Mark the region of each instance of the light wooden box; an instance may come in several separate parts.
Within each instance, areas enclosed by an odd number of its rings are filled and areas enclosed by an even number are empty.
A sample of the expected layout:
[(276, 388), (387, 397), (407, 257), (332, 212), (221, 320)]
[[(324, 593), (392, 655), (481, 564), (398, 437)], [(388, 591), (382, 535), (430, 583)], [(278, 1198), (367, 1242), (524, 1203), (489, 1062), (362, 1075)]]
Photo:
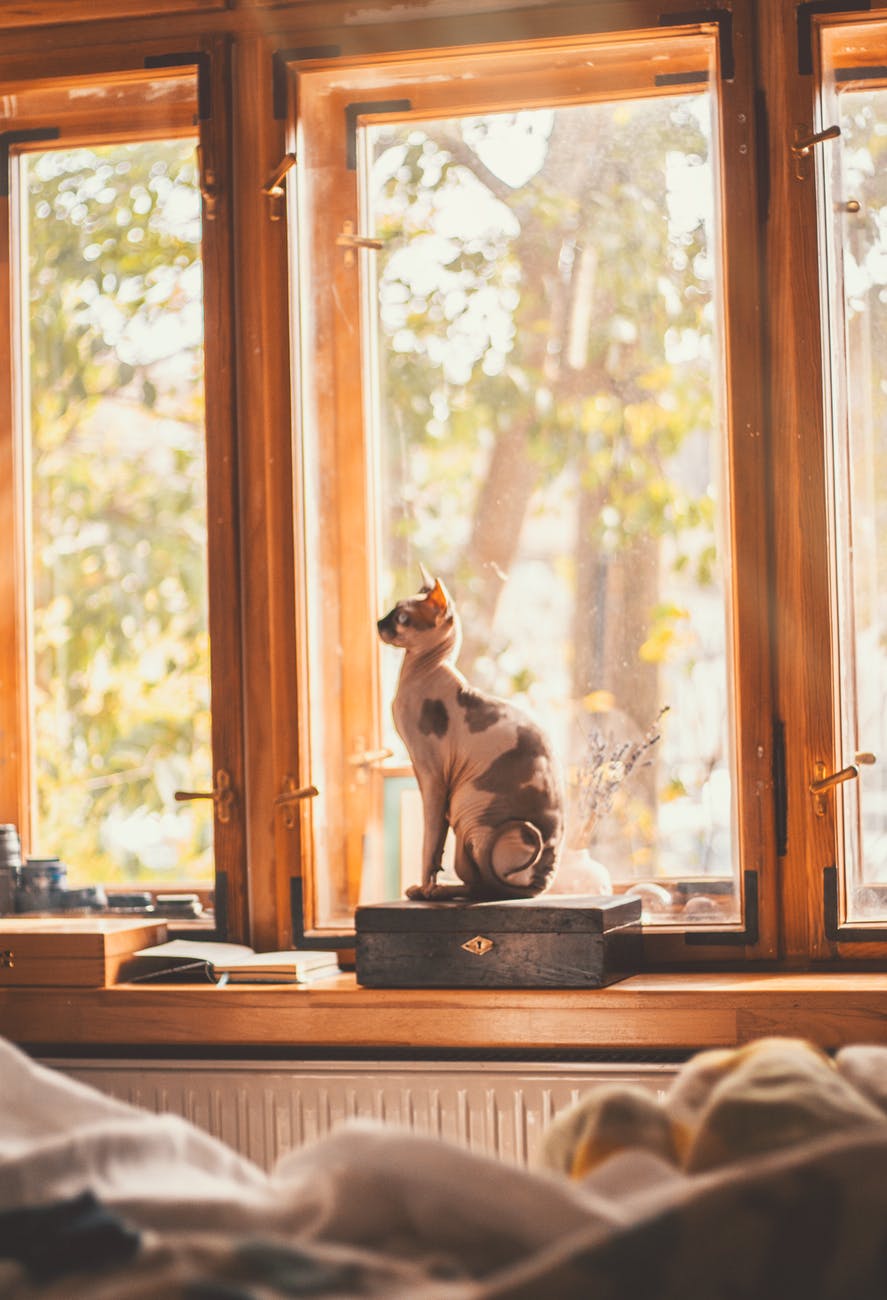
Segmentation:
[(107, 987), (125, 979), (127, 966), (134, 964), (133, 953), (140, 948), (164, 942), (167, 937), (166, 922), (153, 920), (99, 917), (0, 917), (0, 987), (24, 986)]

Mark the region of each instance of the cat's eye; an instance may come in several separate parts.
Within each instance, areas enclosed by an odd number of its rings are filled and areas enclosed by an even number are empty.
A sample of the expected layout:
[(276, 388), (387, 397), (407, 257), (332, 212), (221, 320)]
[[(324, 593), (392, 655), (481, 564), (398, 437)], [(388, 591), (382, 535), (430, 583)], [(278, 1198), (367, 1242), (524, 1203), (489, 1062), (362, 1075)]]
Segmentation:
[(395, 622), (400, 625), (408, 625), (410, 621), (409, 616), (405, 611), (399, 611), (396, 616)]

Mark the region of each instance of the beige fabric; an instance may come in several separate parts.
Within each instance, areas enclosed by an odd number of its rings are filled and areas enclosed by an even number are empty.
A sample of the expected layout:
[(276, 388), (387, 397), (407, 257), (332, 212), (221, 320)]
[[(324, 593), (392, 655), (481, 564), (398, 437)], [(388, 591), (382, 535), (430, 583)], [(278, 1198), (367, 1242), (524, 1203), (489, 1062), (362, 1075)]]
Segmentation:
[(542, 1146), (541, 1163), (550, 1169), (581, 1177), (618, 1151), (636, 1148), (649, 1150), (688, 1172), (698, 1173), (831, 1134), (884, 1124), (887, 1104), (887, 1048), (848, 1049), (835, 1064), (815, 1046), (798, 1040), (770, 1038), (733, 1050), (704, 1051), (691, 1059), (682, 1069), (661, 1104), (637, 1088), (610, 1086), (592, 1090), (553, 1123)]
[(179, 1119), (146, 1115), (43, 1069), (0, 1040), (0, 1208), (49, 1203), (87, 1188), (142, 1233), (142, 1251), (127, 1268), (71, 1274), (42, 1289), (18, 1265), (0, 1262), (0, 1294), (13, 1300), (191, 1299), (196, 1294), (243, 1294), (262, 1300), (299, 1294), (293, 1283), (307, 1270), (305, 1294), (389, 1300), (784, 1300), (883, 1300), (887, 1293), (887, 1048), (860, 1046), (840, 1053), (835, 1064), (809, 1044), (765, 1039), (739, 1051), (701, 1054), (686, 1065), (662, 1103), (631, 1088), (593, 1090), (552, 1130), (546, 1149), (557, 1172), (515, 1170), (441, 1142), (381, 1126), (351, 1125), (287, 1157), (270, 1177)]

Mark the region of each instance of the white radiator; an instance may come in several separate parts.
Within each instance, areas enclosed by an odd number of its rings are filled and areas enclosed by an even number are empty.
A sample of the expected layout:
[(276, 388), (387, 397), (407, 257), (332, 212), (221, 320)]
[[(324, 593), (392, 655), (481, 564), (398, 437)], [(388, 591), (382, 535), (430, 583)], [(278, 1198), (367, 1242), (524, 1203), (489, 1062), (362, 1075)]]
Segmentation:
[(348, 1118), (370, 1118), (447, 1139), (473, 1150), (520, 1164), (532, 1161), (540, 1135), (553, 1116), (599, 1082), (637, 1083), (661, 1094), (679, 1067), (674, 1064), (435, 1062), (350, 1061), (346, 1062), (79, 1060), (51, 1058), (42, 1062), (115, 1097), (154, 1112), (179, 1114), (267, 1169), (272, 1167), (281, 1154), (323, 1135)]

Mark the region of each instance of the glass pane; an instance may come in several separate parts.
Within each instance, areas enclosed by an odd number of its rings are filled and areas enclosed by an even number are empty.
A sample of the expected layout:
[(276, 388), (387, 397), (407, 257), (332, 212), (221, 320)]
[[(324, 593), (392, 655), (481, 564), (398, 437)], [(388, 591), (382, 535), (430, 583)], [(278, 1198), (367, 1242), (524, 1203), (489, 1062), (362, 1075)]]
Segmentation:
[(32, 856), (59, 856), (68, 867), (68, 883), (210, 883), (213, 878), (213, 818), (211, 801), (175, 803), (174, 791), (211, 789), (210, 674), (207, 610), (207, 526), (204, 428), (201, 216), (195, 141), (176, 139), (49, 151), (20, 159), (23, 354), (27, 363), (21, 406), (30, 463), (31, 677), (33, 799)]
[(836, 667), (838, 726), (842, 750), (841, 765), (858, 764), (859, 779), (842, 787), (837, 800), (842, 835), (847, 919), (878, 919), (887, 915), (887, 722), (887, 567), (887, 443), (887, 170), (884, 165), (887, 142), (887, 88), (848, 84), (835, 98), (841, 135), (831, 149), (832, 254), (838, 274), (831, 278), (833, 344), (829, 355), (841, 367), (833, 376), (833, 586), (838, 628)]
[[(380, 464), (378, 530), (380, 612), (419, 589), (419, 562), (445, 581), (461, 615), (465, 637), (458, 666), (473, 685), (527, 706), (544, 725), (560, 757), (568, 786), (568, 836), (556, 891), (637, 890), (650, 922), (711, 923), (738, 919), (730, 712), (728, 502), (724, 488), (725, 433), (722, 420), (712, 103), (707, 92), (364, 127), (364, 227), (383, 242), (369, 296), (376, 350), (369, 381)], [(400, 654), (381, 649), (383, 744), (393, 751), (384, 793), (385, 889), (395, 893), (417, 879), (418, 794), (402, 787), (408, 767), (390, 717)]]

